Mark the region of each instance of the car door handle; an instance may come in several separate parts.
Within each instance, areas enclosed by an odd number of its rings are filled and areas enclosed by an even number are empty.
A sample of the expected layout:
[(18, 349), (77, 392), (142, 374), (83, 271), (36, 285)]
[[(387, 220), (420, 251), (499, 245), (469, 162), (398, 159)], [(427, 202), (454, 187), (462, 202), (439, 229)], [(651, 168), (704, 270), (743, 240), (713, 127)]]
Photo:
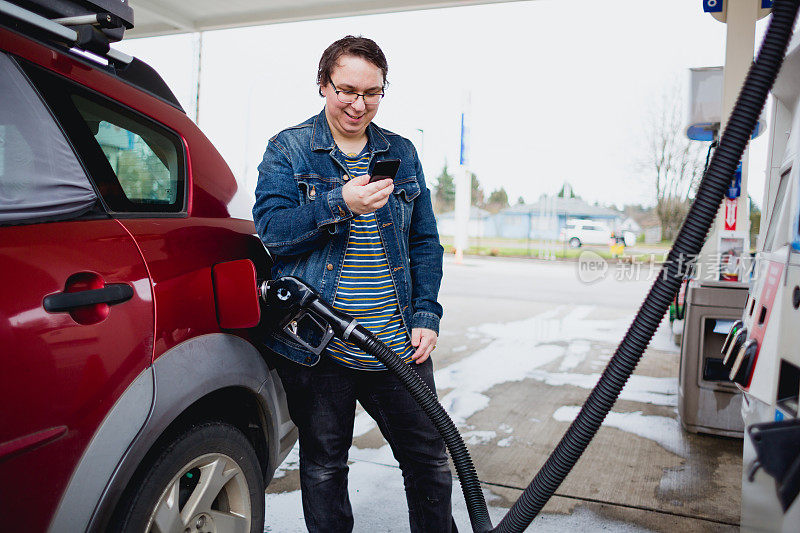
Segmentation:
[(67, 312), (75, 308), (105, 303), (111, 305), (124, 302), (132, 298), (134, 293), (131, 286), (124, 283), (118, 284), (110, 284), (98, 289), (91, 289), (74, 292), (63, 292), (46, 296), (43, 301), (43, 305), (45, 310), (52, 313), (63, 312)]

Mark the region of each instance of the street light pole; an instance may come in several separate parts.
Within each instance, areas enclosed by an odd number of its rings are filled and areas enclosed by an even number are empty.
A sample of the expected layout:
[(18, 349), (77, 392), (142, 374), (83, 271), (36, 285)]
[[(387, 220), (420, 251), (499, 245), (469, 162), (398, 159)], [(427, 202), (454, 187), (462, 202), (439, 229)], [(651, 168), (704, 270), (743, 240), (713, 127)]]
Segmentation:
[(468, 229), (471, 201), (471, 180), (468, 168), (468, 137), (469, 133), (468, 120), (468, 110), (470, 103), (470, 94), (465, 92), (463, 108), (461, 116), (461, 137), (459, 167), (455, 181), (455, 209), (454, 214), (455, 228), (454, 243), (456, 264), (461, 264), (463, 260), (463, 254), (468, 245)]
[(190, 117), (199, 127), (200, 96), (201, 84), (202, 56), (202, 52), (203, 32), (196, 32), (192, 34), (193, 62), (193, 66), (192, 73), (193, 79), (191, 101)]

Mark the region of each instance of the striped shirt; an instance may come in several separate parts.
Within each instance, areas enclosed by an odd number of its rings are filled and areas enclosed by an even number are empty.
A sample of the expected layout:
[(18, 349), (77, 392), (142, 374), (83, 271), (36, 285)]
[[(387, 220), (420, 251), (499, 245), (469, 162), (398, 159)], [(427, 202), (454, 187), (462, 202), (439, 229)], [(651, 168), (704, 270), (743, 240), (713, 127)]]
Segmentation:
[[(352, 316), (407, 362), (411, 361), (414, 350), (409, 341), (402, 319), (386, 255), (378, 229), (375, 212), (356, 216), (350, 221), (348, 241), (342, 270), (332, 306)], [(335, 361), (347, 367), (363, 370), (385, 370), (385, 366), (353, 344), (335, 337), (325, 351)], [(363, 175), (367, 173), (370, 155), (365, 149), (360, 155), (350, 154), (344, 156), (349, 172), (353, 176)]]

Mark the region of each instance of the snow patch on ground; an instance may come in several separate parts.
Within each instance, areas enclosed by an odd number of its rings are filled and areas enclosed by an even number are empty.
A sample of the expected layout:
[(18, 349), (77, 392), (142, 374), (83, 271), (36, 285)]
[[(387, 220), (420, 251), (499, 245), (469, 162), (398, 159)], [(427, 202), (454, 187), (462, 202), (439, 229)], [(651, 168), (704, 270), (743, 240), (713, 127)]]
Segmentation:
[(647, 349), (652, 349), (679, 354), (680, 352), (680, 347), (673, 342), (673, 337), (668, 317), (665, 316), (655, 333)]
[(497, 437), (497, 433), (495, 431), (487, 430), (482, 431), (476, 430), (462, 433), (462, 437), (465, 443), (469, 445), (487, 444), (493, 440)]
[(367, 412), (362, 412), (355, 417), (353, 437), (355, 438), (363, 435), (367, 433), (373, 429), (377, 427), (377, 425)]
[[(688, 456), (687, 444), (683, 438), (683, 434), (678, 421), (670, 417), (643, 415), (641, 411), (623, 413), (617, 412), (610, 412), (603, 422), (603, 426), (612, 427), (653, 441), (661, 445), (664, 449), (684, 458)], [(579, 406), (562, 406), (554, 412), (553, 417), (557, 421), (571, 422), (576, 418), (580, 410)]]
[(511, 338), (529, 343), (540, 344), (558, 342), (572, 343), (578, 339), (585, 341), (594, 341), (615, 344), (621, 339), (631, 322), (631, 317), (607, 320), (586, 318), (597, 308), (593, 306), (576, 306), (562, 317), (557, 316), (565, 309), (561, 306), (557, 308), (523, 320), (505, 323), (487, 323), (473, 328), (482, 335), (494, 338)]
[(439, 400), (441, 404), (456, 425), (463, 425), (470, 416), (477, 412), (482, 410), (488, 406), (490, 402), (490, 398), (484, 394), (459, 386), (459, 390), (454, 390)]
[[(620, 399), (667, 406), (677, 406), (677, 378), (672, 377), (660, 378), (646, 376), (632, 375), (623, 389)], [(600, 374), (560, 373), (555, 373), (538, 370), (530, 373), (527, 377), (540, 381), (552, 386), (570, 385), (587, 389), (592, 389), (600, 378)]]
[(502, 447), (510, 447), (515, 438), (514, 436), (510, 436), (500, 440), (497, 442), (497, 446)]
[(592, 345), (587, 341), (581, 339), (571, 342), (568, 347), (565, 355), (560, 365), (559, 370), (564, 371), (573, 369), (583, 362), (589, 354)]
[(489, 345), (471, 355), (436, 372), (435, 379), (438, 388), (455, 388), (473, 393), (485, 391), (498, 384), (523, 380), (528, 372), (557, 359), (564, 355), (564, 348), (556, 345), (539, 345), (535, 341), (527, 342), (521, 339), (503, 338), (492, 341)]

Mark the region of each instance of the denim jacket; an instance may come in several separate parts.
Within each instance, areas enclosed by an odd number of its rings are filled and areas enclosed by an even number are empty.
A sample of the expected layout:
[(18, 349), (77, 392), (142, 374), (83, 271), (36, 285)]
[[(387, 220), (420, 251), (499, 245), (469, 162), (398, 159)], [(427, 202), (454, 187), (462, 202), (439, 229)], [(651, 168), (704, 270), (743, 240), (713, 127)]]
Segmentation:
[[(311, 286), (328, 302), (333, 302), (345, 257), (350, 220), (354, 215), (343, 200), (342, 186), (350, 177), (342, 153), (337, 149), (323, 109), (321, 113), (296, 126), (283, 130), (270, 140), (260, 166), (253, 216), (258, 234), (273, 258), (272, 278), (288, 275), (299, 277)], [(442, 274), (443, 249), (440, 244), (430, 196), (416, 150), (409, 140), (370, 123), (367, 128), (370, 157), (369, 174), (378, 159), (400, 159), (401, 163), (394, 182), (394, 190), (386, 204), (376, 211), (379, 233), (384, 246), (404, 325), (410, 337), (411, 328), (427, 328), (438, 332), (442, 309), (437, 300)], [(270, 349), (298, 363), (313, 366), (320, 359), (281, 332), (272, 330), (264, 340)]]

